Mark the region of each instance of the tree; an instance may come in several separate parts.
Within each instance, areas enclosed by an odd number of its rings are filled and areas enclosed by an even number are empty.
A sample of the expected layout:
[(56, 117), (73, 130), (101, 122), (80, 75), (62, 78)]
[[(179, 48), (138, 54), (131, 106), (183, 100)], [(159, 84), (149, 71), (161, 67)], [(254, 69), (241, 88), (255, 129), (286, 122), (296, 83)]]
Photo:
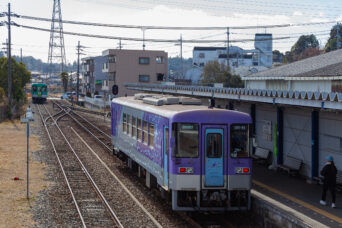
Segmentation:
[(311, 34), (312, 35), (304, 35), (300, 36), (296, 43), (291, 47), (291, 51), (286, 52), (283, 60), (285, 63), (289, 63), (303, 59), (310, 57), (315, 56), (320, 54), (319, 45), (319, 43), (315, 35)]
[(67, 92), (68, 82), (69, 76), (67, 72), (63, 72), (59, 75), (60, 77), (63, 85), (64, 91), (65, 92)]
[(227, 87), (238, 88), (242, 88), (244, 85), (239, 75), (232, 75), (229, 71), (229, 67), (228, 67), (223, 63), (218, 63), (218, 61), (211, 61), (213, 62), (208, 62), (203, 69), (203, 72), (201, 76), (201, 83), (205, 84), (222, 83)]
[[(13, 117), (12, 113), (13, 114), (16, 108), (20, 108), (20, 104), (24, 102), (26, 98), (26, 95), (24, 91), (24, 87), (31, 79), (31, 73), (27, 70), (25, 65), (22, 63), (18, 63), (13, 57), (12, 59), (12, 92), (13, 102), (12, 107), (9, 107), (9, 116)], [(7, 96), (8, 93), (8, 58), (4, 57), (0, 57), (0, 86), (4, 91)]]
[[(324, 49), (324, 53), (326, 53), (337, 49), (337, 32), (339, 28), (340, 38), (341, 40), (342, 35), (342, 26), (341, 24), (337, 24), (332, 27), (330, 32), (330, 36), (326, 44)], [(339, 41), (342, 42), (342, 40)]]

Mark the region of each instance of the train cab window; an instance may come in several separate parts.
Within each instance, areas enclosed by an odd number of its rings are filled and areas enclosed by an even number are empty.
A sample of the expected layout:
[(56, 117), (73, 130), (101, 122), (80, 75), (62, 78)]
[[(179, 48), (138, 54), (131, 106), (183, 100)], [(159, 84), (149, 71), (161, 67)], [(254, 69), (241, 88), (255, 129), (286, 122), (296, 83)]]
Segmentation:
[(42, 92), (47, 92), (47, 87), (45, 86), (42, 87)]
[(33, 86), (32, 87), (33, 92), (37, 92), (37, 86), (35, 85)]
[(199, 128), (198, 124), (186, 123), (177, 123), (173, 124), (173, 136), (175, 139), (175, 145), (173, 153), (175, 157), (182, 158), (193, 158), (198, 157), (199, 151)]
[(221, 158), (222, 156), (222, 134), (216, 133), (208, 133), (206, 137), (206, 151), (207, 155), (205, 155), (209, 158)]
[(135, 139), (136, 135), (137, 125), (136, 126), (137, 122), (136, 124), (136, 118), (132, 116), (132, 137), (134, 137)]
[(40, 94), (41, 90), (41, 87), (38, 87), (38, 91)]
[(127, 128), (127, 116), (124, 112), (123, 115), (122, 128), (123, 130), (121, 131), (126, 132)]
[(129, 115), (127, 115), (127, 134), (130, 135), (131, 133), (131, 116)]
[(230, 142), (231, 144), (230, 153), (231, 157), (238, 158), (250, 157), (249, 156), (249, 126), (246, 124), (233, 124), (235, 125), (231, 125), (231, 133), (230, 131), (231, 138)]
[(152, 147), (154, 146), (154, 124), (150, 123), (149, 124), (149, 136), (148, 145)]
[(141, 124), (142, 124), (141, 119), (138, 118), (137, 121), (137, 139), (140, 139), (141, 142), (141, 134), (142, 130), (141, 127), (142, 129)]
[(147, 144), (148, 142), (148, 134), (147, 121), (143, 121), (143, 126), (142, 137), (143, 143)]

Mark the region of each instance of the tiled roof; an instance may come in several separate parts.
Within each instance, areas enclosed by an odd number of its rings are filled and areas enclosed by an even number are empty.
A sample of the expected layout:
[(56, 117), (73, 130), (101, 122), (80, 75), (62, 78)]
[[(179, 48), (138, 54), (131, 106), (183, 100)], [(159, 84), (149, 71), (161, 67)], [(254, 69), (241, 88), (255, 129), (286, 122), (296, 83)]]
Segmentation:
[(275, 78), (283, 79), (287, 77), (317, 77), (338, 76), (342, 76), (342, 49), (334, 51), (328, 53), (312, 57), (277, 67), (261, 72), (250, 75), (243, 79), (258, 79), (265, 80), (265, 78)]

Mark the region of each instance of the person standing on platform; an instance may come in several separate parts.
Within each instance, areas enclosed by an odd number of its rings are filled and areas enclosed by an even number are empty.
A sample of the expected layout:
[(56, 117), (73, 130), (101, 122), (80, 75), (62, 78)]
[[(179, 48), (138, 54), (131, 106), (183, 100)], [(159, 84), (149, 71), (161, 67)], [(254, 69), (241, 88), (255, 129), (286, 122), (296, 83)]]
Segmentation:
[(322, 197), (320, 201), (320, 204), (324, 205), (328, 204), (326, 202), (326, 196), (327, 190), (331, 190), (330, 191), (332, 195), (332, 203), (331, 207), (334, 208), (336, 207), (336, 181), (337, 169), (335, 165), (334, 164), (333, 157), (329, 155), (325, 157), (326, 161), (326, 163), (320, 173), (324, 178), (323, 183), (323, 188)]

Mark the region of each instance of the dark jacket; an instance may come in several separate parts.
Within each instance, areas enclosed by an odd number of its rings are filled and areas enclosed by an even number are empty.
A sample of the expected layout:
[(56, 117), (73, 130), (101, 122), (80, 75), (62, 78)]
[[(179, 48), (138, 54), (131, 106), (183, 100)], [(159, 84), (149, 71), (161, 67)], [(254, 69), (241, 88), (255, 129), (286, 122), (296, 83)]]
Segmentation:
[(336, 185), (336, 180), (337, 170), (335, 166), (336, 165), (330, 164), (326, 164), (323, 168), (320, 173), (324, 178), (324, 184), (332, 185)]

